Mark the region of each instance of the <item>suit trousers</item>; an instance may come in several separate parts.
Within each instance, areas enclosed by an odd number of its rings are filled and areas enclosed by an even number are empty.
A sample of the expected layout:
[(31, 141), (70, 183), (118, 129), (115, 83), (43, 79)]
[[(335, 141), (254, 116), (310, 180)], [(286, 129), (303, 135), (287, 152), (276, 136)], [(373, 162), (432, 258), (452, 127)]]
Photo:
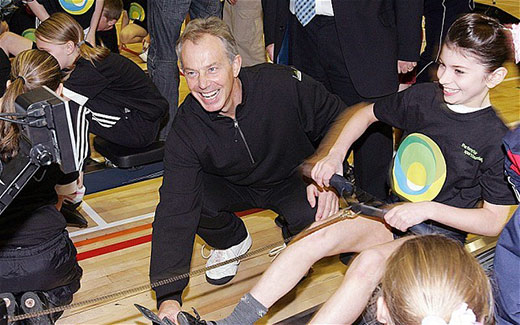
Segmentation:
[[(350, 77), (348, 68), (342, 52), (334, 17), (317, 15), (304, 27), (298, 22), (294, 15), (290, 15), (291, 41), (291, 56), (294, 66), (323, 84), (331, 92), (339, 96), (348, 107), (363, 101), (373, 102), (378, 98), (367, 98), (360, 95)], [(387, 198), (388, 192), (387, 180), (389, 164), (392, 158), (393, 148), (392, 127), (381, 122), (376, 122), (370, 126), (360, 139), (356, 141), (352, 148), (354, 155), (354, 172), (358, 186), (364, 190), (381, 199)]]

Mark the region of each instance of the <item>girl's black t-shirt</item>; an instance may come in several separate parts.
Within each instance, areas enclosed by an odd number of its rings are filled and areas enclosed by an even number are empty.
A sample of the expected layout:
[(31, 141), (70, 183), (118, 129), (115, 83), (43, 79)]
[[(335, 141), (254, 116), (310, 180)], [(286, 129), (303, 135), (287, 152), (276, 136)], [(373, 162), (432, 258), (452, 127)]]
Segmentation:
[(92, 17), (95, 10), (95, 0), (87, 0), (77, 3), (75, 1), (55, 0), (38, 0), (39, 4), (43, 5), (49, 15), (51, 15), (57, 12), (62, 12), (66, 13), (70, 15), (81, 25), (83, 29), (89, 28)]

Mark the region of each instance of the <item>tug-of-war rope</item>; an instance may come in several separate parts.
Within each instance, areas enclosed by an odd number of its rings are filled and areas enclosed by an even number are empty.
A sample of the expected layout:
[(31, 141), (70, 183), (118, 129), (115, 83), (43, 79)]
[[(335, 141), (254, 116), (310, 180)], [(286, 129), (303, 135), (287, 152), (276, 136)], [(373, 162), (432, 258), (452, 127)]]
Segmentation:
[(207, 271), (213, 269), (223, 266), (227, 264), (252, 258), (258, 256), (266, 251), (275, 249), (297, 241), (312, 234), (313, 233), (343, 220), (356, 218), (360, 213), (353, 212), (349, 206), (341, 210), (327, 219), (326, 221), (314, 227), (306, 229), (296, 235), (275, 243), (270, 244), (248, 252), (236, 257), (208, 267), (201, 267), (189, 272), (151, 283), (127, 289), (114, 293), (105, 295), (66, 305), (50, 308), (35, 312), (18, 315), (8, 315), (8, 323), (42, 316), (67, 310), (88, 306), (93, 307), (101, 302), (127, 298), (150, 290), (157, 287), (168, 284), (191, 277), (203, 274)]

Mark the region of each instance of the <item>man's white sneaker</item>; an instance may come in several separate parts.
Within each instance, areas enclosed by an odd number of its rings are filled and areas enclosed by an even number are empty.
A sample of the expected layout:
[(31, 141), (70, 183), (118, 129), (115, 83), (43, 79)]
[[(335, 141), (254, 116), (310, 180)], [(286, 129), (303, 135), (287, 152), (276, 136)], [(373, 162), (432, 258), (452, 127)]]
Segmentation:
[[(208, 267), (237, 257), (246, 253), (252, 245), (252, 238), (248, 232), (246, 239), (236, 245), (224, 250), (215, 249), (210, 251), (206, 265)], [(239, 261), (235, 261), (216, 268), (212, 269), (206, 271), (206, 279), (208, 283), (215, 285), (222, 285), (230, 281), (236, 274), (238, 270)]]

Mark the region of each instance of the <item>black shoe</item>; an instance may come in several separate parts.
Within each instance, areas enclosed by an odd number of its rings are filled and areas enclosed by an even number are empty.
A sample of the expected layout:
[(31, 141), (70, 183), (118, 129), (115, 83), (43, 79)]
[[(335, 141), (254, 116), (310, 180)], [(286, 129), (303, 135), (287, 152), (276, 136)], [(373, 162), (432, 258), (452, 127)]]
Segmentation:
[(64, 202), (60, 211), (65, 218), (68, 227), (86, 228), (88, 225), (88, 221), (77, 209), (82, 202), (74, 203), (76, 204), (68, 203)]
[[(21, 308), (25, 314), (40, 312), (44, 310), (44, 309), (48, 309), (48, 305), (47, 300), (44, 295), (39, 295), (34, 292), (25, 292), (20, 299)], [(32, 317), (25, 320), (25, 323), (29, 325), (50, 325), (54, 324), (50, 314), (42, 315), (43, 316)]]
[(177, 318), (177, 323), (180, 325), (216, 325), (216, 323), (212, 321), (206, 321), (201, 319), (200, 316), (197, 311), (193, 308), (194, 314), (195, 312), (196, 317), (186, 312), (182, 311), (178, 313)]
[(288, 224), (286, 220), (282, 215), (278, 215), (275, 219), (274, 221), (277, 226), (281, 228), (283, 239), (286, 240), (292, 236), (291, 232), (289, 231)]

